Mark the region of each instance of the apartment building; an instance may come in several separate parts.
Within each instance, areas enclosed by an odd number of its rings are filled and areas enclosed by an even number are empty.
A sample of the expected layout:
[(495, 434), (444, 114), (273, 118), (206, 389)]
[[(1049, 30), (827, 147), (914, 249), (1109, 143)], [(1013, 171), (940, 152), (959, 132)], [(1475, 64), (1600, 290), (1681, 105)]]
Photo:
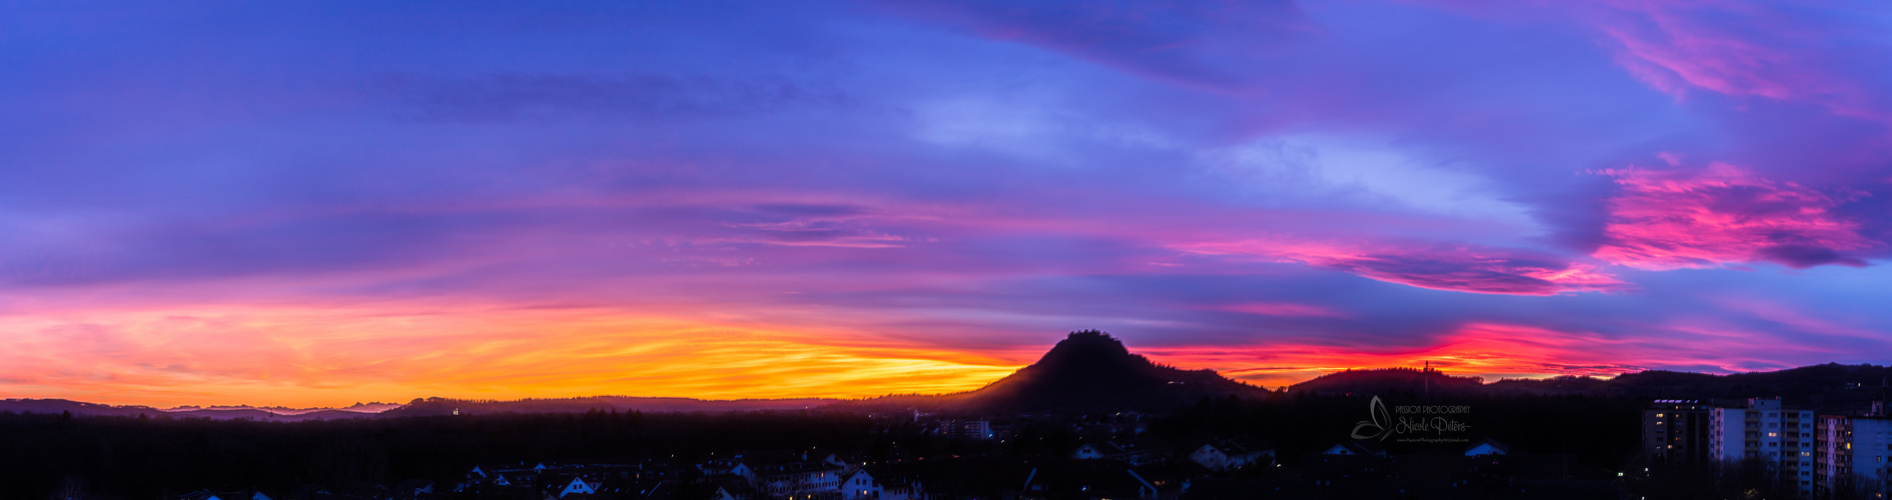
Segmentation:
[(1821, 414), (1816, 425), (1814, 484), (1816, 498), (1853, 497), (1885, 499), (1892, 490), (1892, 417), (1888, 417), (1883, 402), (1875, 402), (1871, 410), (1861, 415)]
[(1715, 461), (1725, 465), (1737, 464), (1744, 460), (1756, 461), (1784, 485), (1792, 485), (1803, 499), (1812, 497), (1814, 490), (1814, 435), (1815, 413), (1812, 409), (1785, 408), (1779, 398), (1748, 398), (1743, 408), (1712, 408), (1709, 413), (1709, 456)]
[(1709, 464), (1709, 447), (1711, 406), (1699, 400), (1664, 399), (1654, 401), (1643, 413), (1643, 449), (1651, 467), (1658, 471), (1672, 471), (1697, 470)]

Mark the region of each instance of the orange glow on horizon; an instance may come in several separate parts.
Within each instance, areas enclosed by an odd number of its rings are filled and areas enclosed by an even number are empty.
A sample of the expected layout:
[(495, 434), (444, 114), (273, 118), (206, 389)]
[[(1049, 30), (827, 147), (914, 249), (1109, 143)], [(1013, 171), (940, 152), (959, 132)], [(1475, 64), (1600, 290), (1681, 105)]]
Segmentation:
[(11, 368), (0, 379), (0, 389), (8, 398), (58, 398), (109, 404), (154, 406), (229, 405), (335, 407), (370, 401), (403, 402), (420, 397), (484, 399), (552, 398), (612, 395), (714, 399), (817, 397), (856, 398), (898, 393), (945, 393), (975, 389), (1020, 368), (1004, 359), (971, 353), (890, 345), (844, 331), (792, 330), (659, 317), (632, 317), (600, 311), (493, 310), (478, 312), (248, 308), (86, 313), (84, 322), (42, 317), (0, 318), (0, 330), (26, 333), (12, 336), (0, 362)]
[[(0, 395), (10, 398), (59, 398), (98, 403), (160, 407), (229, 405), (335, 407), (373, 401), (398, 403), (421, 397), (507, 400), (608, 395), (713, 399), (829, 397), (859, 398), (893, 394), (938, 394), (973, 390), (1001, 378), (1035, 359), (1051, 345), (1002, 351), (973, 351), (924, 346), (843, 328), (789, 327), (735, 315), (707, 319), (633, 314), (618, 310), (445, 306), (431, 308), (411, 304), (400, 308), (247, 306), (167, 308), (0, 317), (0, 331), (12, 332), (0, 347)], [(1156, 361), (1187, 369), (1213, 368), (1225, 376), (1272, 389), (1348, 369), (1431, 366), (1445, 373), (1500, 378), (1539, 378), (1564, 374), (1608, 377), (1654, 365), (1717, 363), (1654, 339), (1632, 340), (1503, 324), (1469, 324), (1425, 346), (1376, 350), (1312, 344), (1275, 344), (1233, 348), (1128, 346)], [(1673, 358), (1649, 358), (1647, 353), (1666, 353)]]

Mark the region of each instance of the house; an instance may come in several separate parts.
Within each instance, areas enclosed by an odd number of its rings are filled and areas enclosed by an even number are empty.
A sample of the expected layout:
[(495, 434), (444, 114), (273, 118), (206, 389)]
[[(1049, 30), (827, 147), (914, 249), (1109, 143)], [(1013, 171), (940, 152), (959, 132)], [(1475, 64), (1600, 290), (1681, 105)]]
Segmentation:
[(908, 500), (918, 497), (914, 484), (904, 476), (897, 475), (885, 469), (877, 468), (873, 472), (864, 467), (848, 474), (843, 480), (841, 486), (841, 500), (875, 499), (880, 500)]
[(1026, 479), (1018, 490), (1027, 498), (1155, 498), (1161, 487), (1131, 472), (1130, 466), (1123, 462), (1111, 460), (1077, 460), (1063, 463), (1047, 461), (1026, 464)]
[(1136, 467), (1126, 471), (1140, 483), (1138, 493), (1140, 498), (1150, 498), (1168, 500), (1180, 498), (1189, 492), (1194, 479), (1203, 476), (1207, 471), (1198, 464), (1187, 461), (1179, 461), (1169, 463)]
[(271, 498), (259, 491), (245, 493), (239, 492), (229, 492), (219, 493), (208, 490), (203, 490), (183, 495), (180, 500), (272, 500)]
[(557, 495), (560, 499), (568, 495), (577, 494), (591, 494), (596, 493), (596, 485), (587, 482), (582, 478), (573, 478), (571, 482), (566, 484)]
[(759, 494), (746, 479), (728, 475), (722, 475), (705, 479), (716, 487), (716, 494), (712, 498), (716, 500), (745, 500), (760, 498)]
[(1186, 490), (1187, 482), (1175, 484), (1158, 484), (1164, 482), (1160, 480), (1153, 480), (1146, 478), (1133, 469), (1126, 472), (1138, 483), (1137, 498), (1179, 498), (1181, 493)]
[(746, 477), (753, 477), (753, 472), (738, 459), (715, 459), (703, 462), (695, 467), (703, 474), (709, 476), (728, 474)]
[(1370, 441), (1350, 441), (1337, 444), (1322, 452), (1323, 455), (1348, 455), (1371, 456), (1382, 456), (1386, 455), (1385, 449), (1376, 442)]
[(1088, 443), (1081, 446), (1075, 450), (1070, 454), (1070, 458), (1081, 459), (1100, 459), (1120, 454), (1126, 451), (1114, 443), (1106, 442), (1101, 443)]
[(426, 498), (434, 493), (435, 487), (433, 482), (422, 479), (408, 479), (394, 487), (392, 493), (394, 499), (405, 499)]
[[(655, 499), (675, 497), (679, 492), (678, 482), (674, 480), (658, 480), (653, 482), (646, 482), (637, 484), (636, 498)], [(630, 491), (623, 491), (627, 495)]]
[(1226, 439), (1202, 445), (1189, 455), (1190, 460), (1211, 470), (1222, 471), (1242, 468), (1257, 464), (1272, 466), (1276, 455), (1273, 449), (1258, 441), (1248, 440), (1230, 440)]
[(1160, 450), (1152, 447), (1145, 447), (1133, 442), (1113, 442), (1087, 443), (1074, 450), (1069, 456), (1070, 458), (1087, 460), (1092, 459), (1108, 459), (1138, 465), (1155, 461), (1160, 457)]
[(986, 440), (993, 439), (997, 436), (988, 420), (961, 420), (955, 419), (941, 422), (939, 429), (939, 434), (944, 437)]
[(1485, 439), (1471, 446), (1464, 452), (1464, 456), (1503, 455), (1508, 454), (1508, 447), (1492, 439)]
[(840, 492), (842, 479), (847, 470), (839, 458), (831, 455), (822, 459), (810, 460), (807, 453), (773, 452), (760, 452), (737, 457), (735, 466), (729, 468), (729, 473), (745, 478), (760, 492), (772, 498), (803, 497), (814, 495), (832, 495)]
[(857, 470), (843, 478), (841, 488), (842, 500), (875, 499), (881, 498), (884, 491), (878, 481), (866, 469)]

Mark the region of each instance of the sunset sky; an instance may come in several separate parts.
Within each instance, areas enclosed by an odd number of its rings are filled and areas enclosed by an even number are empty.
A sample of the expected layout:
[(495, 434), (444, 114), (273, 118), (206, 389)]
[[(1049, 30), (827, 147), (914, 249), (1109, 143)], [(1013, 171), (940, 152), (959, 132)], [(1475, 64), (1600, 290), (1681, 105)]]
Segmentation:
[(1069, 2), (903, 0), (779, 2), (7, 2), (0, 17), (0, 398), (62, 398), (115, 404), (332, 406), (433, 396), (500, 399), (579, 396), (844, 397), (971, 390), (1030, 362), (1070, 330), (1104, 329), (1154, 360), (1274, 387), (1344, 368), (1422, 365), (1487, 377), (1605, 375), (1649, 369), (1727, 372), (1892, 358), (1892, 14), (1892, 2), (1594, 1)]

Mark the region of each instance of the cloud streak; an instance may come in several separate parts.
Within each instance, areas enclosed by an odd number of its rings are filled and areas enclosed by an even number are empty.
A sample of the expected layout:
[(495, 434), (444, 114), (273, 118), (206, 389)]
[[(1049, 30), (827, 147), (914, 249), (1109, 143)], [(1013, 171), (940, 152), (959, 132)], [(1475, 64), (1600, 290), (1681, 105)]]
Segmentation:
[(1797, 269), (1822, 265), (1867, 266), (1867, 262), (1852, 253), (1882, 248), (1882, 244), (1860, 236), (1861, 223), (1838, 217), (1833, 208), (1868, 195), (1862, 192), (1843, 190), (1831, 195), (1795, 184), (1766, 180), (1732, 165), (1716, 163), (1698, 172), (1660, 172), (1638, 169), (1605, 170), (1623, 188), (1620, 194), (1609, 200), (1610, 218), (1603, 232), (1612, 240), (1593, 254), (1603, 260), (1639, 268), (1657, 270), (1704, 267), (1753, 262), (1771, 262)]
[(1345, 272), (1376, 280), (1428, 289), (1478, 293), (1546, 296), (1568, 293), (1625, 291), (1632, 286), (1585, 263), (1564, 261), (1543, 255), (1491, 247), (1428, 245), (1421, 243), (1393, 244), (1381, 247), (1356, 248), (1324, 243), (1299, 243), (1274, 240), (1246, 240), (1237, 242), (1188, 245), (1180, 248), (1187, 251), (1216, 255), (1245, 256), (1283, 262), (1297, 262)]

